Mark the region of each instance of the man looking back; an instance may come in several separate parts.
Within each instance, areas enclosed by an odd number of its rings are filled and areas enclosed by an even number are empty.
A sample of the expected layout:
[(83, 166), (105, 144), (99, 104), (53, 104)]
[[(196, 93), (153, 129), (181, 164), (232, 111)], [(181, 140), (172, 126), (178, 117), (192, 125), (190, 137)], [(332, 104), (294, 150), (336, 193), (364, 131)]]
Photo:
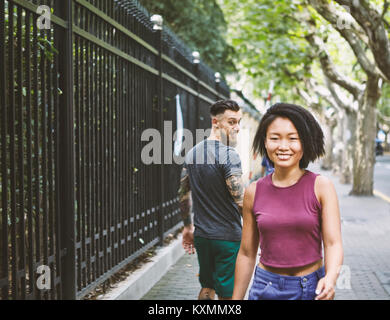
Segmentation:
[[(195, 146), (187, 153), (182, 171), (179, 193), (181, 212), (184, 224), (183, 237), (183, 247), (190, 254), (196, 249), (200, 268), (199, 279), (202, 288), (197, 299), (214, 299), (215, 291), (220, 300), (230, 299), (233, 292), (235, 262), (240, 245), (242, 228), (241, 219), (243, 196), (243, 189), (241, 163), (238, 153), (234, 149), (237, 143), (237, 136), (242, 115), (240, 108), (234, 100), (220, 100), (213, 104), (210, 109), (212, 127), (210, 136)], [(194, 224), (192, 224), (190, 211), (192, 195)]]

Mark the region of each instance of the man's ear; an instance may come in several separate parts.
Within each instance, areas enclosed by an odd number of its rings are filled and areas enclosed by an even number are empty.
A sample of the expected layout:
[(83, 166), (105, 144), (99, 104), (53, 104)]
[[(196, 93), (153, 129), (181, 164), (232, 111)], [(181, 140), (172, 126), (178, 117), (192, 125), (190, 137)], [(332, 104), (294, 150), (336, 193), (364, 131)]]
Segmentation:
[(212, 126), (217, 129), (218, 129), (219, 125), (218, 127), (218, 121), (216, 117), (212, 117)]

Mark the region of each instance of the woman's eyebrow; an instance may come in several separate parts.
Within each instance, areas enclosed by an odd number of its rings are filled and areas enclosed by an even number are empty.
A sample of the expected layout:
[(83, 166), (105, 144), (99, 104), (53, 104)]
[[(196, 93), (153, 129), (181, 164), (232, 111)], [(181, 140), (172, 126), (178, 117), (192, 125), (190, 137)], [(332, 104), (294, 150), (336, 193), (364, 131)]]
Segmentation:
[[(280, 133), (275, 132), (271, 132), (268, 134), (273, 135), (271, 134), (276, 135), (280, 135)], [(299, 133), (296, 132), (291, 132), (286, 135), (294, 135)]]

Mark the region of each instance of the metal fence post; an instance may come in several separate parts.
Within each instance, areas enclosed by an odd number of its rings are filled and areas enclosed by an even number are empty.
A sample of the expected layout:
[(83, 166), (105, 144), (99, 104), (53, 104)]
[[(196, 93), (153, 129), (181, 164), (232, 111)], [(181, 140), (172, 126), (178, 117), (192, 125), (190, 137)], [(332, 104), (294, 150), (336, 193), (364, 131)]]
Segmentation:
[(199, 129), (200, 121), (200, 98), (199, 96), (200, 92), (200, 88), (199, 69), (200, 56), (199, 52), (196, 51), (192, 52), (192, 53), (194, 68), (194, 73), (197, 80), (196, 81), (196, 90), (197, 94), (196, 101), (196, 129)]
[(73, 20), (73, 9), (72, 11), (73, 0), (65, 0), (61, 2), (61, 10), (64, 14), (64, 18), (68, 23), (67, 29), (64, 32), (64, 41), (59, 41), (59, 57), (60, 87), (64, 93), (60, 95), (59, 108), (59, 182), (59, 193), (61, 225), (61, 246), (65, 249), (66, 253), (61, 262), (62, 299), (75, 300), (77, 291), (76, 278), (75, 220), (75, 167), (74, 122), (73, 87), (73, 32), (72, 28)]
[(215, 78), (215, 83), (217, 95), (216, 94), (216, 99), (219, 100), (220, 100), (220, 96), (221, 96), (220, 92), (220, 88), (221, 74), (218, 72), (216, 72), (214, 76)]
[(164, 202), (165, 198), (164, 171), (164, 130), (164, 119), (163, 96), (163, 76), (162, 63), (163, 37), (162, 32), (163, 24), (163, 20), (162, 16), (158, 15), (154, 15), (150, 18), (153, 23), (153, 30), (155, 30), (156, 42), (156, 46), (158, 50), (157, 66), (159, 74), (158, 75), (158, 82), (157, 86), (160, 116), (160, 120), (161, 148), (161, 170), (160, 175), (161, 179), (160, 190), (160, 207), (158, 219), (158, 225), (159, 245), (163, 247), (164, 233), (164, 224), (165, 206)]
[(165, 214), (164, 205), (165, 198), (164, 171), (165, 166), (164, 163), (164, 158), (165, 160), (164, 153), (165, 150), (164, 145), (164, 125), (163, 90), (162, 65), (162, 29), (157, 31), (157, 35), (159, 43), (159, 68), (158, 87), (160, 106), (161, 135), (161, 157), (162, 161), (161, 170), (161, 200), (160, 204), (161, 206), (160, 210), (159, 225), (159, 236), (160, 238), (159, 243), (161, 247), (163, 245), (164, 237), (164, 218)]

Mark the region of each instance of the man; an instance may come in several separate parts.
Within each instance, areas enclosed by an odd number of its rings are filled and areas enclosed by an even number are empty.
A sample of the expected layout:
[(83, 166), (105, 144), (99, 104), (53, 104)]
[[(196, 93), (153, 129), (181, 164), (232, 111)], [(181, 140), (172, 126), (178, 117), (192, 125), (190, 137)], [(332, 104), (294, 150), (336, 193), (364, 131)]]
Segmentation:
[[(179, 192), (181, 212), (184, 224), (183, 237), (183, 248), (190, 254), (195, 253), (194, 247), (196, 248), (200, 270), (199, 279), (202, 288), (198, 296), (198, 300), (213, 299), (216, 292), (220, 300), (230, 300), (233, 292), (235, 263), (240, 244), (242, 227), (241, 220), (243, 197), (243, 188), (241, 162), (238, 154), (234, 148), (237, 143), (237, 136), (242, 115), (240, 108), (236, 102), (231, 100), (220, 100), (213, 104), (210, 109), (212, 125), (210, 136), (192, 148), (187, 154), (182, 172)], [(193, 204), (194, 220), (194, 226), (191, 221), (191, 195)]]

